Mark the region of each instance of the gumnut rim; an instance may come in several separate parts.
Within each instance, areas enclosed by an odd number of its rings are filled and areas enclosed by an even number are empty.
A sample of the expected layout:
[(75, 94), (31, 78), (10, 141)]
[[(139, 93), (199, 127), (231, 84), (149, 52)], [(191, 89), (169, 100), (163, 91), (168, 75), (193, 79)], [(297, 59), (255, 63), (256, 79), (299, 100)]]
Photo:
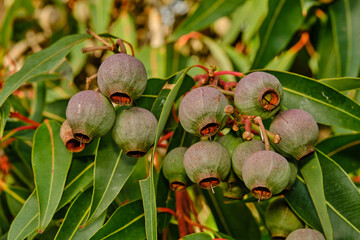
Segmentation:
[(205, 136), (209, 137), (215, 135), (218, 131), (220, 128), (220, 126), (221, 124), (213, 122), (206, 124), (205, 126), (200, 129), (200, 135), (205, 137)]
[(268, 188), (265, 186), (253, 186), (251, 189), (251, 191), (252, 195), (260, 201), (261, 200), (266, 200), (272, 197), (272, 191)]
[(172, 191), (181, 191), (186, 189), (186, 185), (183, 183), (179, 181), (173, 181), (170, 183), (170, 187)]
[(72, 130), (67, 121), (66, 121), (62, 124), (60, 132), (60, 136), (67, 149), (71, 152), (81, 152), (85, 147), (85, 143), (83, 143), (77, 140), (74, 136)]
[(278, 107), (280, 105), (281, 99), (280, 94), (275, 89), (271, 88), (264, 88), (259, 94), (259, 100), (260, 104), (264, 110), (269, 111), (271, 111)]
[(220, 178), (215, 176), (206, 176), (208, 177), (201, 178), (198, 180), (198, 184), (201, 188), (208, 189), (212, 189), (220, 184), (221, 182)]
[(109, 99), (114, 103), (123, 106), (128, 106), (132, 105), (133, 101), (131, 97), (126, 93), (122, 92), (116, 92), (111, 94), (110, 93)]
[(82, 143), (90, 143), (92, 139), (88, 136), (86, 134), (80, 133), (74, 133), (74, 138), (78, 141)]
[(129, 150), (131, 151), (127, 151), (126, 154), (130, 157), (135, 157), (133, 158), (139, 157), (139, 158), (144, 156), (148, 153), (140, 150)]

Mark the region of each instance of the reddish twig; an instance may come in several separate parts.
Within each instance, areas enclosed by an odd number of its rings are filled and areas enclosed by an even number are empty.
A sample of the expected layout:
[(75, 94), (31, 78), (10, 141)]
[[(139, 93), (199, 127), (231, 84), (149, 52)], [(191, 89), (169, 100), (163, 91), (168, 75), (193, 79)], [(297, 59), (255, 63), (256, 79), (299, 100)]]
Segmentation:
[(170, 139), (172, 136), (174, 132), (175, 131), (172, 131), (168, 133), (163, 136), (159, 139), (158, 144), (164, 141), (165, 140)]
[(180, 238), (181, 238), (187, 235), (187, 230), (185, 220), (184, 218), (186, 217), (183, 211), (182, 203), (182, 199), (183, 191), (177, 191), (175, 192), (176, 198), (176, 215), (178, 216), (177, 221), (178, 219), (178, 226)]
[(16, 133), (17, 132), (24, 130), (31, 129), (35, 129), (39, 126), (23, 126), (13, 129), (7, 134), (2, 138), (1, 137), (1, 141), (5, 141), (6, 140)]
[(175, 106), (173, 106), (172, 109), (172, 114), (174, 118), (177, 123), (179, 122), (179, 119), (177, 115), (176, 116)]
[(215, 76), (228, 75), (232, 75), (238, 77), (242, 77), (246, 76), (244, 74), (240, 72), (230, 71), (217, 71), (219, 72), (215, 72), (214, 75)]
[(177, 216), (175, 212), (171, 209), (170, 208), (158, 207), (157, 210), (159, 212), (168, 213), (172, 215), (176, 218), (177, 218)]
[(34, 126), (38, 126), (41, 124), (28, 118), (22, 115), (18, 112), (11, 112), (10, 115), (11, 118), (16, 118), (26, 123), (28, 123)]
[[(187, 191), (188, 190), (185, 190), (185, 194), (184, 194), (188, 203), (190, 207), (190, 209), (193, 214), (195, 218), (196, 222), (200, 224), (200, 222), (198, 218), (198, 214), (193, 202), (190, 197)], [(203, 228), (199, 228), (201, 229), (202, 232), (203, 230)]]

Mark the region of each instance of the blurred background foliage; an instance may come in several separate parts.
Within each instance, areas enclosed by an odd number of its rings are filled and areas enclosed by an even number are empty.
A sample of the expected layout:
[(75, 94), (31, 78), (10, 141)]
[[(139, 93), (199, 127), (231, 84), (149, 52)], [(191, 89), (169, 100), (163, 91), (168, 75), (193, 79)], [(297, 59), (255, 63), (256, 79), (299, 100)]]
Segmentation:
[[(19, 70), (30, 55), (49, 46), (61, 38), (70, 34), (85, 33), (87, 27), (100, 34), (110, 34), (131, 43), (137, 56), (144, 64), (150, 78), (165, 78), (186, 67), (196, 64), (215, 67), (220, 70), (245, 72), (256, 69), (267, 69), (294, 72), (317, 80), (340, 91), (359, 104), (360, 100), (359, 68), (360, 64), (360, 0), (207, 0), (201, 1), (187, 0), (4, 0), (0, 2), (0, 87), (13, 74)], [(100, 45), (98, 41), (89, 39), (74, 47), (66, 59), (43, 78), (47, 80), (35, 79), (20, 86), (8, 100), (13, 109), (39, 123), (46, 117), (61, 122), (65, 120), (65, 109), (69, 98), (76, 92), (85, 88), (85, 78), (96, 73), (101, 62), (112, 53), (102, 51), (86, 54), (80, 52), (81, 47)], [(0, 236), (8, 231), (10, 223), (34, 188), (30, 156), (33, 131), (17, 132), (16, 137), (21, 140), (7, 149), (0, 149), (1, 157), (5, 151), (8, 159), (17, 159), (11, 162), (13, 174), (6, 181), (20, 199), (12, 199), (10, 195), (0, 193)], [(332, 136), (337, 136), (323, 141), (317, 146), (326, 154), (330, 154), (333, 159), (345, 159), (342, 166), (356, 184), (360, 183), (359, 163), (354, 162), (354, 156), (358, 153), (360, 137), (354, 130), (322, 125), (319, 140)], [(219, 192), (214, 195), (194, 189), (191, 193), (193, 198), (197, 196), (196, 207), (199, 211), (199, 218), (206, 226), (230, 234), (237, 239), (244, 237), (237, 226), (227, 218), (233, 212), (240, 213), (245, 210), (239, 205), (225, 204)], [(141, 160), (120, 193), (109, 208), (107, 215), (111, 215), (121, 203), (141, 198), (138, 180), (146, 177), (149, 171), (147, 162)], [(84, 181), (88, 184), (93, 165), (91, 157), (85, 157), (87, 164), (83, 167), (78, 160), (74, 160), (70, 173), (84, 171)], [(255, 230), (250, 236), (270, 238), (259, 215), (246, 224), (259, 224), (261, 231)], [(65, 208), (55, 215), (52, 227), (47, 232), (49, 239), (57, 232), (59, 221), (66, 212)], [(2, 122), (1, 135), (18, 126), (19, 122), (9, 120), (5, 128)], [(250, 205), (251, 213), (262, 213), (264, 207)], [(332, 146), (341, 148), (344, 144), (353, 144), (344, 151), (333, 151)], [(176, 227), (172, 221), (169, 227), (176, 240)], [(203, 73), (201, 69), (193, 69), (189, 74), (193, 76)], [(5, 159), (1, 158), (2, 171), (6, 170)], [(236, 81), (235, 77), (227, 76), (226, 81)], [(159, 162), (164, 154), (160, 148)], [(92, 82), (91, 88), (96, 89), (96, 82)], [(76, 157), (87, 156), (86, 152)], [(170, 201), (167, 206), (175, 205)], [(210, 203), (208, 208), (204, 201)]]

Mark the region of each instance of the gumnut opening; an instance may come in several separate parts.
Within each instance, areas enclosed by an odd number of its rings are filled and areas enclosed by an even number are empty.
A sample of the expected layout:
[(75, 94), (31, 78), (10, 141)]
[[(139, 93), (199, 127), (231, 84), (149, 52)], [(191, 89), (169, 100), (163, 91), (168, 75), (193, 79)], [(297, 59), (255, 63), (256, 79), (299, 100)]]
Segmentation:
[(271, 190), (268, 188), (264, 186), (255, 186), (257, 187), (253, 187), (251, 190), (252, 195), (260, 201), (261, 200), (265, 200), (271, 198), (272, 194)]
[(185, 189), (186, 189), (186, 185), (184, 183), (176, 181), (174, 181), (170, 183), (170, 187), (172, 191), (181, 191)]
[(128, 151), (126, 154), (130, 157), (135, 157), (133, 158), (140, 157), (138, 158), (145, 156), (146, 154), (146, 152), (140, 151)]
[(266, 88), (260, 92), (259, 96), (259, 100), (260, 104), (264, 110), (269, 111), (271, 111), (277, 107), (280, 103), (280, 94), (275, 89), (271, 88)]
[(219, 182), (221, 182), (219, 178), (213, 177), (209, 177), (207, 178), (201, 179), (198, 184), (199, 184), (200, 187), (207, 189), (211, 189), (215, 187), (221, 183)]
[(220, 128), (220, 124), (216, 123), (208, 123), (210, 124), (206, 124), (202, 129), (201, 127), (200, 134), (203, 136), (211, 136), (215, 134), (219, 129)]
[(128, 94), (119, 92), (117, 92), (110, 95), (110, 100), (113, 102), (122, 106), (125, 105), (130, 105), (132, 104), (132, 100), (130, 96)]
[(66, 147), (70, 152), (78, 152), (82, 151), (85, 147), (85, 145), (86, 144), (82, 143), (76, 139), (75, 138), (73, 134), (72, 130), (69, 125), (67, 121), (65, 121), (62, 125), (60, 131), (60, 136)]
[(89, 143), (92, 139), (85, 134), (79, 133), (74, 133), (74, 135), (75, 139), (82, 143)]

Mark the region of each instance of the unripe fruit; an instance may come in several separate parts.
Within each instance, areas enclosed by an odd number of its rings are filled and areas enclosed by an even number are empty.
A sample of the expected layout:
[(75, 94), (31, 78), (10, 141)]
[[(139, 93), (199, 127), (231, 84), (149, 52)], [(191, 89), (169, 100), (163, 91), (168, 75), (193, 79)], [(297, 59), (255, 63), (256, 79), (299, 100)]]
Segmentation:
[(145, 90), (147, 82), (147, 74), (144, 66), (142, 62), (136, 58), (130, 55), (123, 53), (118, 53), (109, 57), (103, 61), (98, 70), (97, 81), (100, 91), (106, 96), (113, 102), (120, 105), (131, 105), (135, 99), (139, 98)]
[(76, 139), (84, 143), (90, 142), (93, 138), (98, 137), (104, 136), (112, 127), (114, 123), (115, 119), (115, 111), (112, 105), (108, 99), (100, 93), (95, 91), (90, 90), (86, 90), (77, 93), (69, 100), (66, 111), (66, 117)]
[(229, 173), (231, 167), (231, 163), (229, 155), (225, 147), (223, 147), (220, 143), (213, 141), (202, 141), (194, 144), (185, 152), (184, 159), (184, 167), (187, 174), (191, 181), (197, 183), (200, 187), (208, 189), (212, 188), (218, 185)]
[(243, 142), (242, 138), (232, 135), (234, 134), (229, 133), (226, 135), (222, 136), (217, 139), (217, 143), (218, 142), (224, 146), (227, 149), (230, 156), (231, 157), (235, 149), (239, 144), (243, 143)]
[(211, 136), (217, 133), (218, 130), (225, 124), (227, 119), (224, 110), (228, 104), (228, 100), (226, 98), (221, 92), (216, 89), (209, 87), (199, 87), (189, 92), (182, 100), (179, 107), (179, 119), (183, 128), (188, 132), (196, 136)]
[(133, 157), (141, 157), (145, 155), (154, 143), (156, 134), (157, 124), (157, 120), (153, 114), (149, 111), (143, 108), (135, 107), (124, 109), (116, 116), (116, 120), (112, 131), (112, 135), (115, 142), (119, 147), (123, 149), (128, 156)]
[(303, 110), (299, 109), (290, 109), (280, 113), (275, 117), (270, 126), (269, 130), (274, 133), (280, 135), (281, 140), (278, 144), (274, 145), (282, 154), (287, 155), (292, 155), (295, 159), (300, 160), (304, 157), (314, 152), (314, 146), (316, 141), (318, 137), (319, 131), (318, 126), (316, 122), (312, 116), (307, 112)]
[(326, 240), (322, 233), (319, 232), (319, 231), (312, 229), (308, 228), (306, 229), (298, 229), (289, 234), (286, 240)]
[(184, 147), (178, 147), (173, 149), (165, 156), (162, 167), (164, 175), (168, 180), (170, 184), (170, 188), (174, 191), (177, 191), (185, 189), (190, 183), (191, 182), (188, 178), (186, 174), (183, 161), (184, 155), (188, 148)]
[(271, 151), (263, 150), (265, 151), (259, 151), (253, 154), (245, 160), (242, 170), (242, 174), (245, 185), (249, 188), (251, 192), (254, 197), (260, 200), (266, 199), (283, 191), (287, 185), (289, 181), (290, 175), (290, 167), (286, 159), (278, 153)]
[(241, 79), (236, 88), (234, 94), (234, 101), (235, 105), (241, 114), (248, 115), (252, 115), (259, 116), (263, 119), (267, 119), (271, 117), (280, 110), (280, 104), (282, 100), (283, 96), (283, 91), (282, 86), (278, 79), (271, 74), (263, 72), (253, 72)]
[(250, 141), (246, 141), (238, 145), (235, 149), (232, 156), (232, 168), (237, 176), (242, 180), (243, 179), (242, 174), (242, 168), (244, 163), (246, 159), (252, 155), (254, 153), (258, 151), (265, 150), (265, 146), (263, 142), (259, 140), (254, 139)]
[(304, 227), (304, 224), (292, 210), (289, 206), (284, 198), (277, 198), (269, 204), (266, 210), (265, 215), (265, 223), (267, 227), (271, 233), (273, 239), (284, 239), (293, 231)]
[(74, 138), (73, 132), (70, 126), (69, 125), (67, 120), (65, 120), (62, 125), (60, 129), (60, 136), (66, 147), (70, 152), (81, 152), (85, 147), (85, 143), (81, 143), (81, 142)]

